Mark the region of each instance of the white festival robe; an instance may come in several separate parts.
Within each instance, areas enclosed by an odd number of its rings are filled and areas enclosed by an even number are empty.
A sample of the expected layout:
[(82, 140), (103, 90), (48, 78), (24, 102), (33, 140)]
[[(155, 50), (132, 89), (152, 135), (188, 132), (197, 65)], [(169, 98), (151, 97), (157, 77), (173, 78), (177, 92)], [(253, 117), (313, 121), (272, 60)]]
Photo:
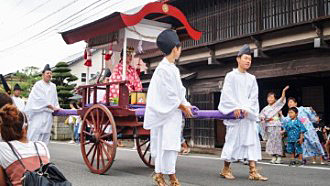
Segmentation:
[(258, 92), (258, 85), (255, 76), (247, 72), (243, 73), (239, 72), (236, 68), (234, 70), (228, 73), (225, 78), (218, 109), (221, 113), (227, 114), (238, 109), (244, 110), (248, 112), (248, 116), (243, 119), (231, 120), (224, 120), (224, 124), (226, 125), (226, 131), (225, 144), (222, 151), (221, 159), (230, 162), (242, 159), (252, 160), (254, 161), (261, 160), (261, 149), (257, 126), (257, 122), (259, 113)]
[(177, 154), (180, 150), (181, 146), (181, 140), (182, 118), (183, 120), (182, 112), (178, 108), (181, 103), (190, 107), (190, 103), (185, 99), (186, 90), (181, 81), (179, 69), (165, 58), (164, 57), (153, 74), (148, 91), (146, 110), (144, 118), (144, 128), (151, 131), (150, 137), (151, 139), (151, 155), (156, 158), (155, 163), (155, 173), (171, 174), (175, 174), (175, 165)]
[(15, 105), (20, 111), (24, 111), (25, 109), (25, 101), (20, 98), (21, 97), (12, 96), (12, 99)]
[(51, 82), (47, 83), (42, 80), (36, 82), (32, 89), (30, 94), (25, 108), (25, 112), (27, 113), (29, 118), (28, 135), (29, 140), (34, 141), (42, 141), (47, 144), (49, 143), (51, 131), (53, 121), (53, 117), (52, 115), (53, 111), (46, 106), (51, 105), (57, 108), (60, 108), (58, 101), (56, 86), (55, 84)]

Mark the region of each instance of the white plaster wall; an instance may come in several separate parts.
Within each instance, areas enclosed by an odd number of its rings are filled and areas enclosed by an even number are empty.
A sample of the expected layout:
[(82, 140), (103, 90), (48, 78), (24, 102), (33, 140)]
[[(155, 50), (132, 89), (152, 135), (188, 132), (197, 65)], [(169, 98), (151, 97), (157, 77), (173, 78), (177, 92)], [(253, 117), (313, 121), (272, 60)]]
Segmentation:
[[(86, 85), (87, 81), (86, 82), (82, 82), (81, 79), (81, 73), (86, 73), (87, 76), (87, 68), (89, 67), (84, 66), (85, 61), (86, 60), (82, 59), (80, 61), (73, 64), (68, 67), (70, 68), (72, 74), (78, 77), (78, 80), (72, 83), (76, 83), (78, 87), (79, 86), (82, 85)], [(92, 65), (89, 69), (90, 78), (91, 78), (91, 74), (96, 74), (100, 72), (101, 72), (102, 64), (102, 50), (98, 50), (97, 52), (93, 53), (92, 58)], [(120, 60), (120, 52), (114, 52), (114, 53), (111, 59), (108, 63), (105, 63), (106, 67), (110, 68), (111, 72), (117, 63), (118, 64)], [(138, 59), (134, 59), (132, 63), (133, 66), (137, 63)], [(145, 65), (145, 64), (141, 64), (143, 68)], [(83, 51), (82, 54), (83, 56)]]
[[(76, 82), (72, 82), (77, 84), (77, 86), (84, 85), (88, 82), (82, 82), (81, 79), (81, 73), (86, 73), (87, 76), (87, 69), (88, 67), (84, 66), (85, 61), (86, 60), (82, 59), (80, 61), (73, 64), (68, 67), (70, 68), (72, 74), (78, 77), (78, 79)], [(90, 79), (92, 74), (96, 74), (101, 71), (102, 65), (102, 50), (98, 50), (97, 52), (93, 53), (92, 58), (92, 65), (90, 68), (89, 66), (89, 71)], [(120, 56), (117, 54), (113, 58), (114, 64), (118, 63), (119, 60), (114, 59), (119, 57), (116, 56)], [(82, 54), (83, 56), (83, 51)]]
[[(81, 59), (80, 61), (70, 65), (71, 73), (76, 76), (78, 77), (78, 79), (75, 83), (79, 86), (80, 85), (84, 85), (87, 83), (87, 79), (85, 83), (81, 81), (81, 73), (86, 73), (86, 77), (87, 75), (87, 69), (88, 67), (84, 66), (85, 59)], [(92, 66), (90, 67), (89, 68), (90, 75), (92, 74), (96, 74), (97, 72), (101, 70), (101, 61), (102, 63), (101, 53), (102, 51), (100, 50), (93, 54), (92, 59)], [(83, 56), (83, 51), (82, 54)]]

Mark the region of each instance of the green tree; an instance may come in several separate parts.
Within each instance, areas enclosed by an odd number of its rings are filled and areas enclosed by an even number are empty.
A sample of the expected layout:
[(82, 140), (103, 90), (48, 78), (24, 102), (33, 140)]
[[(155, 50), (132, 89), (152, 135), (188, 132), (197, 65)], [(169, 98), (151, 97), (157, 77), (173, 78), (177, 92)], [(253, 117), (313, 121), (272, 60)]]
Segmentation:
[(28, 76), (35, 76), (39, 74), (39, 68), (37, 67), (31, 66), (29, 66), (27, 67), (23, 69), (22, 68), (22, 73)]
[(18, 75), (16, 72), (16, 76), (20, 77), (20, 78), (25, 80), (25, 83), (23, 83), (22, 82), (21, 87), (23, 91), (22, 96), (24, 97), (28, 97), (28, 96), (31, 91), (33, 86), (37, 81), (41, 80), (41, 75), (39, 71), (39, 67), (29, 66), (25, 68), (23, 68), (21, 74), (19, 71)]
[[(19, 71), (19, 69), (17, 72), (13, 73), (9, 79), (7, 79), (7, 82), (10, 86), (13, 92), (14, 85), (17, 83), (19, 84), (22, 90), (22, 92), (21, 96), (27, 98), (34, 84), (39, 80), (41, 80), (41, 76), (39, 72), (39, 68), (38, 67), (30, 66)], [(4, 92), (3, 87), (1, 84), (0, 88), (0, 92)]]
[(58, 95), (59, 99), (60, 106), (63, 108), (69, 108), (69, 97), (73, 96), (72, 90), (73, 91), (76, 85), (77, 84), (73, 84), (70, 82), (76, 81), (78, 78), (70, 73), (71, 69), (69, 68), (67, 63), (63, 62), (58, 62), (55, 67), (52, 71), (53, 73), (53, 77), (52, 82), (56, 84), (57, 88)]
[(14, 85), (17, 83), (19, 84), (22, 90), (22, 92), (21, 96), (27, 98), (29, 95), (30, 91), (31, 91), (33, 86), (37, 81), (41, 79), (41, 77), (39, 71), (38, 73), (39, 69), (38, 67), (30, 66), (25, 68), (20, 71), (18, 71), (13, 75), (14, 77), (12, 78), (16, 81), (9, 82), (11, 83), (8, 82), (11, 86), (13, 90)]

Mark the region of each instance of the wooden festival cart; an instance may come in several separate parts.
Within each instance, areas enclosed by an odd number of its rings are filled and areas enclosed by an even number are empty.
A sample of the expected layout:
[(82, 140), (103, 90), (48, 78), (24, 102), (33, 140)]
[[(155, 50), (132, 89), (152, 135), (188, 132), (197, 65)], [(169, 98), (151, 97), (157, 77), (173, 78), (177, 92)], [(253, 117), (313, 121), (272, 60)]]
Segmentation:
[[(78, 115), (82, 118), (80, 138), (81, 152), (85, 163), (92, 173), (102, 174), (108, 171), (115, 159), (118, 139), (135, 139), (138, 155), (147, 166), (151, 167), (155, 166), (151, 157), (149, 139), (150, 131), (143, 129), (143, 106), (129, 104), (129, 91), (125, 84), (126, 80), (126, 63), (123, 63), (123, 78), (121, 82), (107, 83), (98, 83), (90, 85), (80, 86), (78, 89), (83, 98), (82, 99), (83, 108), (77, 111), (62, 110), (54, 115)], [(111, 44), (114, 51), (120, 52), (123, 48), (123, 61), (126, 61), (126, 46), (130, 46), (137, 47), (142, 41), (142, 46), (145, 51), (149, 51), (153, 49), (157, 49), (155, 42), (159, 33), (166, 29), (173, 29), (177, 31), (181, 39), (192, 39), (197, 40), (201, 37), (201, 33), (191, 27), (183, 13), (175, 7), (162, 2), (154, 2), (146, 5), (135, 10), (135, 14), (126, 14), (117, 12), (96, 21), (68, 31), (60, 33), (67, 44), (72, 44), (81, 41), (85, 41), (89, 48), (97, 48), (101, 49), (106, 48)], [(118, 104), (112, 104), (109, 100), (110, 84), (119, 84), (119, 99)], [(100, 90), (105, 91), (106, 103), (97, 102), (97, 95)]]

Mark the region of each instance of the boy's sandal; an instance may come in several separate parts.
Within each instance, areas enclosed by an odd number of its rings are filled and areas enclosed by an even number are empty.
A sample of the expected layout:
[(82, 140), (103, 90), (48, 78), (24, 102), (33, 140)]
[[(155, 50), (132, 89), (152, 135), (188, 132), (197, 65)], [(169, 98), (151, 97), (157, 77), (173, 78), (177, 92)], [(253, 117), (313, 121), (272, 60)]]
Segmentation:
[(174, 180), (170, 180), (170, 186), (181, 186), (180, 181), (179, 183), (178, 179)]
[(153, 180), (157, 186), (167, 186), (167, 185), (162, 174), (158, 174), (154, 173), (153, 174), (152, 176)]

